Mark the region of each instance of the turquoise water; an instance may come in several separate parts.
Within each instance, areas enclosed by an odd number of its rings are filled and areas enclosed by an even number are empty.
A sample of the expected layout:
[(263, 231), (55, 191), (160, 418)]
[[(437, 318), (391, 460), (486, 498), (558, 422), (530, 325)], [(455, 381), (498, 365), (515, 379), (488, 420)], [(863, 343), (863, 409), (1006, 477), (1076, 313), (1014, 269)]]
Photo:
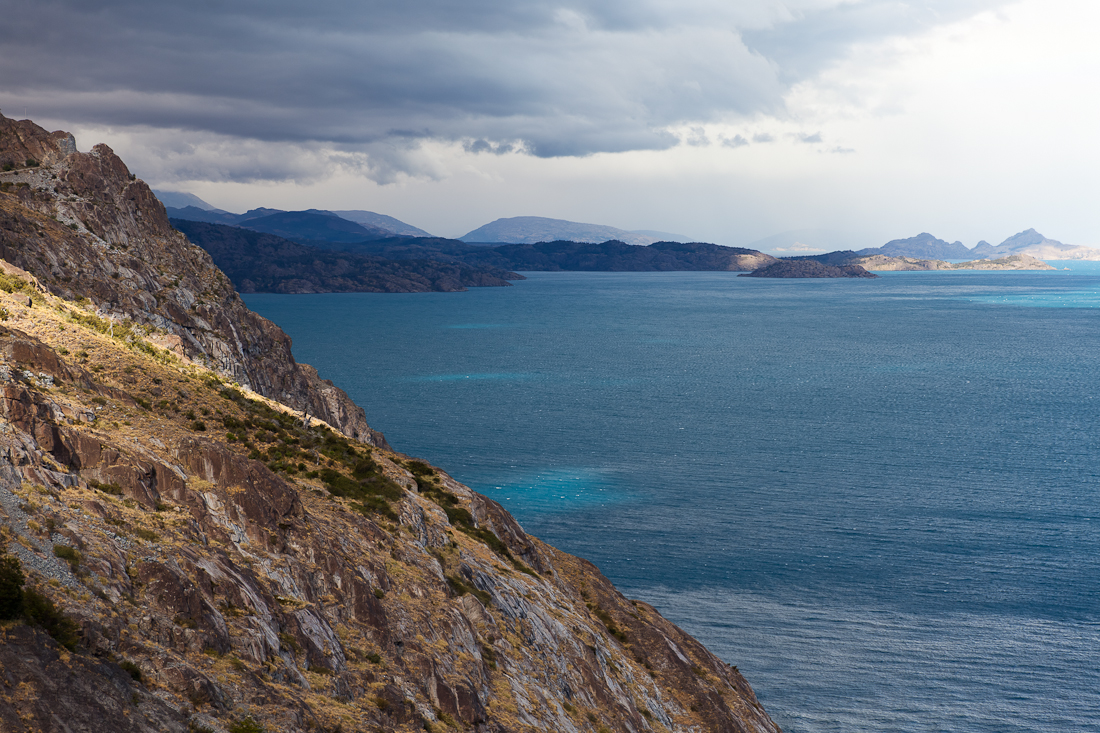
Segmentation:
[(649, 601), (746, 674), (772, 716), (788, 731), (1100, 731), (1100, 385), (1096, 382), (1100, 337), (1100, 268), (1069, 262), (1069, 273), (888, 273), (879, 280), (781, 281), (739, 278), (730, 273), (534, 273), (513, 288), (479, 289), (460, 294), (247, 296), (248, 305), (277, 322), (294, 338), (295, 354), (349, 391), (396, 448), (437, 463), (471, 486), (501, 501), (534, 535), (592, 560), (629, 595)]

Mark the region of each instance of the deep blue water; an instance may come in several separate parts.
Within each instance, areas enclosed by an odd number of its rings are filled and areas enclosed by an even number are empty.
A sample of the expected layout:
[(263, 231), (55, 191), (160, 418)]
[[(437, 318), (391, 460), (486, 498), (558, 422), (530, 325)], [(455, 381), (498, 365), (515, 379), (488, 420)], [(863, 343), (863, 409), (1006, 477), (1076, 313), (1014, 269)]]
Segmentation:
[(1100, 731), (1100, 268), (1071, 263), (1072, 273), (888, 273), (879, 280), (760, 280), (723, 273), (535, 273), (512, 288), (485, 288), (457, 294), (247, 296), (248, 305), (281, 325), (294, 339), (295, 354), (347, 390), (396, 449), (437, 462), (462, 481), (504, 503), (534, 535), (595, 562), (626, 594), (650, 602), (744, 672), (774, 719), (790, 733), (830, 731)]

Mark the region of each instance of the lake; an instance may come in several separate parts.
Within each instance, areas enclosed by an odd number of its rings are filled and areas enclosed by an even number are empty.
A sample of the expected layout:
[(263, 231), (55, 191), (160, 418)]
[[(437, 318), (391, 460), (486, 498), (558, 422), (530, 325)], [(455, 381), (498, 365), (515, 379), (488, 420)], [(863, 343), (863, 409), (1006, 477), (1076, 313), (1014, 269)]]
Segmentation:
[(246, 303), (292, 335), (295, 355), (344, 388), (397, 450), (429, 460), (507, 507), (533, 535), (596, 563), (628, 596), (648, 601), (745, 674), (773, 718), (787, 731), (1099, 731), (1100, 711), (1100, 270), (1095, 263), (1067, 263), (1072, 272), (887, 272), (878, 280), (765, 280), (724, 273), (533, 273), (513, 287), (444, 294), (247, 295)]

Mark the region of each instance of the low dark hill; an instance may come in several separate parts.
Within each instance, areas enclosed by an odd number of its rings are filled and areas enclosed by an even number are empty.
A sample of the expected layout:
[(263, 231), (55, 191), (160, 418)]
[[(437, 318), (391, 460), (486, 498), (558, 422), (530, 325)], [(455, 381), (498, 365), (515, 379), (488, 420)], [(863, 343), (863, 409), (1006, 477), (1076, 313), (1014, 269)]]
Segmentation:
[[(853, 259), (864, 255), (851, 250), (843, 250), (817, 255), (798, 256), (782, 258), (785, 261), (815, 261), (824, 264), (837, 267), (846, 265)], [(872, 254), (877, 253), (877, 247), (872, 252)]]
[(646, 246), (632, 245), (613, 240), (601, 243), (562, 241), (494, 246), (475, 246), (460, 241), (435, 238), (391, 238), (361, 243), (343, 248), (359, 253), (395, 259), (425, 258), (464, 264), (475, 267), (489, 267), (515, 271), (618, 271), (629, 272), (662, 271), (748, 271), (775, 262), (775, 258), (751, 249), (728, 247), (706, 243), (659, 242)]
[(739, 275), (739, 277), (784, 278), (877, 278), (878, 276), (857, 265), (832, 266), (813, 260), (782, 260), (752, 272)]
[(171, 224), (186, 235), (190, 241), (205, 250), (230, 279), (240, 292), (310, 293), (329, 292), (456, 292), (470, 287), (509, 286), (509, 279), (524, 279), (519, 274), (492, 268), (472, 267), (464, 264), (414, 259), (398, 261), (363, 254), (316, 249), (277, 236), (229, 226), (171, 218)]

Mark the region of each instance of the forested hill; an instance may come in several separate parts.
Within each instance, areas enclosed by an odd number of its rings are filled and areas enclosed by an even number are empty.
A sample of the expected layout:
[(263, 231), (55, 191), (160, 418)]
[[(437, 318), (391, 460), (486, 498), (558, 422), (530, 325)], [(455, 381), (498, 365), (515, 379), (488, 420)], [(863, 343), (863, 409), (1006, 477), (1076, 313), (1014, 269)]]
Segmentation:
[(429, 259), (516, 271), (748, 271), (776, 262), (775, 258), (755, 250), (704, 243), (659, 242), (646, 246), (631, 245), (615, 240), (599, 243), (559, 241), (530, 244), (509, 244), (497, 246), (479, 246), (448, 239), (395, 237), (349, 245), (339, 245), (343, 250), (392, 259)]
[(457, 261), (449, 262), (409, 259), (398, 261), (362, 253), (321, 249), (307, 246), (277, 236), (231, 226), (171, 218), (171, 224), (209, 254), (240, 292), (312, 293), (325, 292), (399, 292), (462, 291), (469, 287), (509, 286), (508, 280), (524, 279), (520, 275), (491, 267), (467, 265)]

